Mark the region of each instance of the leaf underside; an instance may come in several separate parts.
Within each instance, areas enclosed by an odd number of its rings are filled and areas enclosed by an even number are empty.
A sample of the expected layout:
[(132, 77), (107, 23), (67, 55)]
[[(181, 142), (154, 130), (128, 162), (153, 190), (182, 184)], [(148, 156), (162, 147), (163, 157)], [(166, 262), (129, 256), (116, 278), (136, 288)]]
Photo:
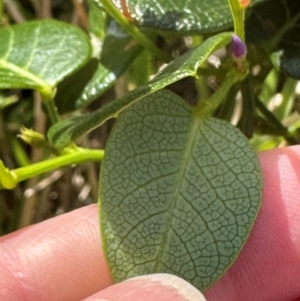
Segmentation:
[(183, 278), (201, 290), (205, 290), (227, 270), (237, 257), (249, 234), (260, 207), (262, 181), (258, 159), (255, 153), (239, 130), (224, 121), (215, 118), (201, 119), (192, 116), (193, 109), (177, 96), (170, 92), (162, 90), (145, 98), (134, 104), (120, 115), (109, 137), (100, 176), (100, 190), (99, 197), (102, 235), (105, 252), (113, 277), (116, 282), (139, 275), (161, 272), (174, 274)]

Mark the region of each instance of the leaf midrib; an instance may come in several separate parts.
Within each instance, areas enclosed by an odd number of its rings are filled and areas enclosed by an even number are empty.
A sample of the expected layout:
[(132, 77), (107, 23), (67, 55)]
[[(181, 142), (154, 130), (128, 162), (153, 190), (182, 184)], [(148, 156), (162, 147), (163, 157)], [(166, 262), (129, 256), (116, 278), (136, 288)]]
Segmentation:
[(19, 75), (23, 78), (31, 80), (34, 84), (35, 83), (37, 87), (40, 87), (44, 89), (42, 90), (51, 90), (52, 88), (53, 87), (34, 74), (23, 69), (14, 64), (8, 62), (2, 59), (0, 59), (0, 68), (2, 67), (12, 71)]
[[(180, 168), (178, 172), (178, 176), (174, 180), (175, 183), (181, 183), (184, 178), (185, 172), (188, 164), (187, 164), (191, 157), (192, 152), (196, 139), (196, 137), (199, 133), (199, 129), (204, 120), (192, 116), (192, 111), (190, 108), (191, 120), (191, 124), (188, 130), (186, 142), (183, 148), (182, 153), (182, 159), (180, 163), (179, 161)], [(154, 267), (153, 268), (153, 272), (158, 272), (158, 266), (161, 262), (161, 259), (164, 253), (168, 235), (169, 235), (173, 218), (174, 218), (173, 214), (167, 214), (167, 217), (165, 225), (165, 228), (162, 240), (162, 242), (159, 246), (156, 258)], [(174, 212), (175, 205), (178, 200), (178, 196), (181, 185), (175, 185), (176, 188), (170, 198), (167, 212)]]

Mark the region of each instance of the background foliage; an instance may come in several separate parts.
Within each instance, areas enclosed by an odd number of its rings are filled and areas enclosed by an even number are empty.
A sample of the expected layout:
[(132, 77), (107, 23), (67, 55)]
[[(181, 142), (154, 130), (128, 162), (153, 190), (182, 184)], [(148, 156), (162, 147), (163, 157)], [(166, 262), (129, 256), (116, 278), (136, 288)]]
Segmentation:
[[(16, 88), (14, 79), (11, 83), (4, 63), (0, 67), (0, 156), (5, 165), (12, 169), (38, 162), (49, 157), (53, 150), (46, 147), (38, 148), (27, 143), (18, 138), (21, 125), (46, 135), (50, 126), (50, 121), (46, 116), (43, 101), (54, 93), (53, 89), (57, 86), (55, 101), (59, 113), (67, 118), (72, 111), (77, 121), (81, 119), (82, 113), (92, 112), (136, 87), (145, 85), (151, 74), (155, 74), (163, 64), (162, 59), (155, 58), (136, 42), (92, 1), (28, 0), (8, 0), (0, 2), (1, 39), (0, 58), (5, 63), (12, 61), (23, 70), (29, 70), (33, 80), (23, 85), (20, 72), (20, 85)], [(247, 80), (231, 89), (229, 98), (236, 101), (225, 102), (216, 113), (217, 117), (229, 120), (240, 128), (244, 134), (251, 138), (250, 142), (256, 150), (261, 150), (299, 142), (299, 86), (300, 38), (299, 31), (300, 7), (299, 2), (290, 0), (253, 1), (254, 7), (246, 22), (246, 34), (251, 75)], [(22, 227), (91, 203), (97, 200), (99, 164), (86, 163), (76, 167), (68, 167), (22, 182), (13, 190), (1, 190), (0, 195), (0, 234), (8, 233)], [(135, 0), (128, 1), (128, 8), (136, 22), (152, 37), (158, 32), (156, 47), (173, 57), (177, 57), (209, 36), (231, 26), (231, 18), (228, 10), (213, 9), (209, 19), (201, 18), (201, 11), (197, 15), (200, 19), (190, 19), (185, 23), (180, 22), (186, 17), (174, 12), (168, 15), (156, 13), (156, 6), (149, 8), (149, 1), (143, 1), (145, 10), (140, 10)], [(59, 59), (47, 63), (44, 70), (35, 70), (29, 58), (33, 56), (33, 52), (23, 56), (13, 52), (6, 52), (10, 45), (12, 32), (7, 26), (40, 19), (54, 19), (77, 26), (71, 29), (62, 26), (60, 34), (65, 30), (66, 43), (65, 53), (59, 55)], [(205, 79), (197, 81), (189, 77), (184, 78), (175, 83), (167, 82), (168, 88), (192, 104), (196, 103), (199, 98), (209, 95), (218, 87), (222, 78), (222, 70), (214, 67), (226, 55), (224, 49), (210, 57), (208, 64), (199, 69), (199, 74)], [(77, 141), (83, 147), (103, 149), (113, 122), (110, 120)], [(33, 44), (39, 40), (35, 38), (38, 34), (51, 37), (52, 20), (47, 26), (32, 36)], [(66, 130), (63, 123), (61, 128), (53, 129), (52, 141), (57, 143), (69, 139), (59, 135), (61, 139), (57, 142), (55, 134)], [(80, 28), (81, 44), (75, 44), (70, 32), (78, 30)], [(222, 8), (217, 1), (203, 1), (204, 5)], [(19, 43), (25, 42), (18, 38), (18, 27), (16, 27), (12, 41)], [(49, 49), (61, 41), (49, 40)], [(121, 2), (117, 0), (113, 2), (122, 10)], [(68, 72), (67, 62), (71, 62), (72, 71)], [(42, 45), (43, 51), (47, 52), (47, 45)], [(29, 88), (36, 88), (40, 93), (29, 90)], [(186, 2), (178, 1), (178, 8)], [(69, 59), (61, 60), (61, 55), (65, 55)], [(174, 30), (180, 28), (179, 36)], [(88, 37), (93, 41), (91, 46)], [(78, 133), (76, 129), (71, 133)]]
[[(97, 201), (99, 164), (88, 163), (75, 167), (67, 167), (29, 180), (21, 183), (13, 190), (1, 190), (0, 195), (0, 233), (4, 234), (15, 230), (25, 225), (31, 224)], [(29, 165), (33, 162), (38, 162), (51, 156), (51, 151), (41, 148), (32, 147), (17, 137), (20, 133), (21, 125), (39, 132), (45, 134), (50, 124), (49, 120), (46, 116), (40, 94), (27, 88), (22, 90), (16, 89), (5, 89), (0, 92), (1, 105), (0, 118), (0, 155), (5, 165), (11, 168), (15, 168)], [(66, 22), (74, 25), (81, 29), (79, 32), (87, 41), (89, 37), (80, 31), (87, 31), (89, 26), (88, 9), (86, 5), (77, 1), (24, 1), (1, 1), (1, 24), (4, 29), (9, 25), (18, 24), (32, 20), (49, 19), (49, 18)], [(98, 148), (103, 148), (107, 134), (111, 125), (108, 123), (81, 141), (82, 145)], [(58, 66), (53, 59), (46, 68), (58, 68), (55, 70), (48, 70), (44, 73), (50, 80), (43, 78), (50, 87), (64, 77), (62, 72), (69, 73), (66, 66)], [(65, 37), (70, 40), (65, 40), (67, 47), (73, 52), (75, 61), (80, 63), (80, 56), (82, 56), (82, 45), (78, 45), (78, 39), (73, 37), (66, 27)], [(103, 104), (114, 98), (115, 94), (114, 89), (110, 89), (106, 94), (96, 100), (91, 108), (86, 108), (87, 111)], [(60, 83), (58, 97), (59, 110), (64, 110), (64, 103), (59, 100), (64, 92), (64, 83)], [(53, 36), (51, 22), (42, 34)], [(49, 46), (52, 50), (61, 41), (49, 40)], [(66, 55), (70, 56), (70, 52), (58, 54), (60, 63), (63, 63), (62, 56)], [(82, 66), (90, 57), (91, 49), (87, 49), (85, 62), (81, 62)], [(3, 79), (8, 80), (7, 76), (2, 76), (0, 67), (0, 81), (3, 85)], [(90, 62), (88, 68), (94, 68), (92, 62)], [(2, 41), (1, 48), (5, 49)], [(45, 54), (47, 50), (43, 44)], [(77, 31), (75, 27), (70, 30)], [(5, 38), (1, 33), (1, 39)], [(14, 40), (18, 42), (16, 35)]]

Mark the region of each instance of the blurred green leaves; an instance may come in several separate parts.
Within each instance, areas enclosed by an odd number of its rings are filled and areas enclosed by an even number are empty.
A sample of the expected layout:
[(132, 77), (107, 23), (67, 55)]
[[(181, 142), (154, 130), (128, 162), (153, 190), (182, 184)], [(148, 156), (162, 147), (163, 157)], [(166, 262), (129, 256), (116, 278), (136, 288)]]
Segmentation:
[(34, 89), (38, 90), (45, 98), (53, 98), (55, 91), (56, 85), (60, 82), (67, 76), (82, 66), (90, 59), (91, 53), (91, 48), (88, 36), (77, 27), (69, 24), (52, 20), (47, 20), (43, 21), (34, 21), (16, 25), (0, 29), (0, 35), (1, 39), (0, 48), (0, 89), (6, 89), (13, 88)]
[(55, 144), (56, 147), (61, 148), (65, 147), (76, 139), (102, 124), (107, 120), (111, 118), (117, 117), (120, 112), (128, 107), (135, 102), (148, 95), (163, 88), (168, 85), (189, 76), (197, 77), (197, 70), (213, 51), (226, 45), (231, 41), (232, 33), (223, 33), (212, 37), (199, 46), (187, 52), (181, 56), (175, 59), (169, 64), (152, 80), (145, 85), (139, 87), (120, 98), (93, 112), (82, 116), (76, 116), (60, 122), (52, 126), (48, 132), (48, 136), (51, 142)]

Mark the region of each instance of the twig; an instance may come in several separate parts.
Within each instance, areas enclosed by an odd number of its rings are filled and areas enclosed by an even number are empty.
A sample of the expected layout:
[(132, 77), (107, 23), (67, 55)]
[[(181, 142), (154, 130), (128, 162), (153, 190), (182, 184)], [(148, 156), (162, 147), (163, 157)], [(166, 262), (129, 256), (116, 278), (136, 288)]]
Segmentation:
[(20, 10), (20, 9), (16, 3), (12, 0), (4, 0), (5, 6), (6, 4), (6, 9), (10, 16), (13, 20), (14, 22), (18, 23), (22, 23), (26, 21), (26, 19), (25, 17)]

